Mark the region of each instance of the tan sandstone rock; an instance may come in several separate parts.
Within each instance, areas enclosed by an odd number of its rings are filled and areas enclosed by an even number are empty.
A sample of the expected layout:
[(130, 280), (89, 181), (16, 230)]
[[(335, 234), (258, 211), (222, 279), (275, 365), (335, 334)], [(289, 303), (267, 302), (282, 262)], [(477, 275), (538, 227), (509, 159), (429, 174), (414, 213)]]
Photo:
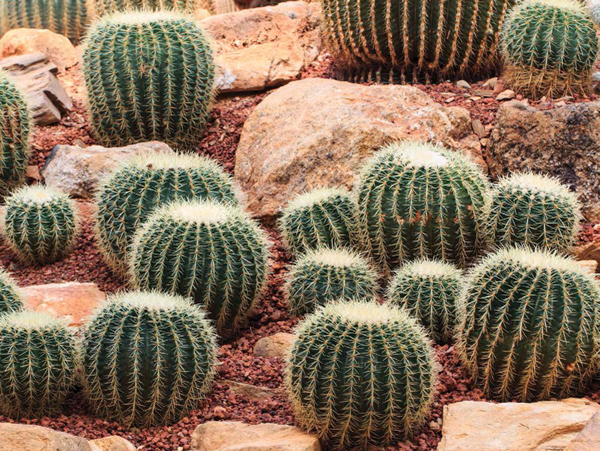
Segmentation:
[(552, 451), (564, 449), (584, 427), (590, 418), (600, 411), (600, 405), (587, 400), (567, 399), (562, 401), (554, 401), (531, 403), (510, 403), (496, 404), (485, 402), (464, 401), (444, 407), (442, 439), (437, 449), (442, 451)]
[(89, 443), (93, 451), (136, 451), (136, 447), (132, 443), (125, 439), (121, 437), (117, 436), (111, 436), (89, 441)]
[(90, 444), (83, 438), (60, 432), (39, 426), (18, 424), (0, 423), (0, 450), (7, 451), (92, 451)]
[(274, 357), (281, 358), (285, 358), (295, 339), (296, 338), (294, 334), (284, 333), (277, 333), (271, 336), (265, 337), (257, 341), (254, 347), (254, 354), (260, 357), (272, 358)]
[(593, 415), (589, 421), (588, 421), (583, 429), (569, 444), (564, 451), (596, 451), (600, 450), (600, 412)]
[(290, 83), (266, 97), (245, 122), (236, 156), (235, 176), (248, 197), (248, 206), (251, 212), (260, 217), (272, 217), (295, 195), (318, 187), (337, 186), (352, 187), (360, 167), (377, 149), (389, 142), (406, 138), (439, 142), (453, 149), (462, 149), (476, 161), (483, 163), (478, 137), (473, 133), (469, 112), (462, 108), (441, 106), (425, 93), (415, 87), (383, 85), (367, 86), (331, 80), (313, 78)]
[(220, 383), (228, 386), (230, 392), (247, 397), (250, 401), (259, 402), (263, 402), (272, 399), (275, 395), (280, 393), (280, 390), (271, 388), (252, 385), (229, 380), (221, 380)]

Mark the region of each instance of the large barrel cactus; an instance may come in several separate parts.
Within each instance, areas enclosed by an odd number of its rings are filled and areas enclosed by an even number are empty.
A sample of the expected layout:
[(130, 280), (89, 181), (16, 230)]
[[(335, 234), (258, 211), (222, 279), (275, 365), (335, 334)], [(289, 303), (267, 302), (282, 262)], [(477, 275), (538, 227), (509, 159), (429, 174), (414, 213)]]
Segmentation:
[(575, 0), (524, 0), (511, 11), (502, 28), (501, 40), (503, 57), (506, 67), (502, 78), (516, 91), (534, 98), (545, 96), (556, 97), (575, 94), (589, 94), (591, 90), (591, 74), (598, 54), (599, 46), (596, 29), (583, 4)]
[(599, 369), (600, 323), (598, 304), (600, 289), (596, 280), (574, 261), (545, 251), (533, 251), (522, 249), (505, 249), (484, 259), (471, 273), (461, 304), (461, 320), (457, 329), (459, 353), (478, 385), (482, 387), (486, 396), (501, 401), (513, 400), (534, 401), (556, 397), (561, 398), (579, 394)]
[(385, 445), (396, 439), (402, 439), (412, 434), (422, 424), (430, 409), (436, 384), (436, 365), (433, 351), (426, 335), (419, 325), (400, 309), (372, 302), (354, 301), (327, 304), (301, 322), (296, 332), (297, 338), (290, 353), (286, 377), (286, 385), (298, 420), (302, 427), (317, 434), (328, 445), (327, 449), (347, 450), (356, 448), (366, 449), (371, 445)]
[(128, 12), (102, 18), (93, 25), (88, 34), (83, 57), (84, 63), (83, 70), (88, 93), (92, 127), (97, 140), (104, 145), (121, 146), (139, 142), (154, 140), (162, 141), (181, 149), (192, 149), (197, 146), (204, 132), (213, 97), (214, 67), (211, 47), (203, 32), (194, 21), (172, 12), (159, 11), (155, 12)]
[(111, 297), (86, 326), (83, 342), (83, 362), (84, 386), (89, 404), (100, 416), (117, 421), (126, 426), (137, 426), (166, 425), (180, 420), (186, 413), (195, 408), (211, 385), (217, 364), (216, 336), (203, 311), (184, 298), (177, 296), (147, 292), (131, 292)]
[(196, 303), (205, 307), (221, 336), (230, 337), (244, 324), (265, 287), (268, 271), (269, 244), (266, 235), (254, 221), (238, 208), (208, 201), (195, 200), (184, 202), (175, 202), (158, 209), (135, 234), (130, 257), (131, 273), (134, 285), (142, 289), (154, 289), (192, 297)]
[(17, 284), (7, 272), (0, 268), (0, 315), (14, 311), (19, 311), (23, 309), (23, 304), (20, 292)]
[(181, 154), (148, 152), (129, 159), (109, 177), (104, 182), (97, 193), (96, 235), (99, 246), (107, 262), (118, 274), (123, 275), (127, 272), (126, 254), (133, 236), (139, 225), (153, 212), (156, 207), (172, 201), (199, 198), (237, 204), (236, 189), (230, 176), (214, 161), (201, 156)]
[(478, 256), (485, 244), (485, 209), (490, 186), (481, 169), (458, 152), (453, 152), (437, 146), (406, 141), (392, 144), (375, 155), (363, 168), (360, 181), (356, 187), (361, 225), (366, 236), (366, 245), (375, 261), (389, 271), (406, 261), (422, 258), (435, 258), (465, 266)]

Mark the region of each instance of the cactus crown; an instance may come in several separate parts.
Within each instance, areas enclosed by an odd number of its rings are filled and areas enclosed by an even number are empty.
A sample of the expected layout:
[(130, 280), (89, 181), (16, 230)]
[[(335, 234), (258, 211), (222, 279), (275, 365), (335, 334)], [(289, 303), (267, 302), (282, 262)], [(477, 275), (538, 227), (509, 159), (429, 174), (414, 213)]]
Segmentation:
[(0, 315), (14, 311), (19, 311), (23, 309), (23, 303), (21, 299), (21, 293), (17, 284), (5, 270), (0, 269)]
[(201, 8), (209, 11), (215, 13), (213, 1), (207, 0), (101, 0), (94, 3), (95, 10), (97, 17), (102, 17), (106, 15), (120, 12), (140, 10), (145, 11), (152, 11), (171, 10), (191, 15), (193, 16), (196, 11)]

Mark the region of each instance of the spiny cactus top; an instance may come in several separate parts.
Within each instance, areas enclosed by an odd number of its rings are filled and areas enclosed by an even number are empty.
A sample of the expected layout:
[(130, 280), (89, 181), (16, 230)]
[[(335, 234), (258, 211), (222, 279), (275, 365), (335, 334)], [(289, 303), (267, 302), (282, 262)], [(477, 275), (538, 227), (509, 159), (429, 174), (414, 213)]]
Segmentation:
[(256, 222), (239, 208), (210, 201), (193, 200), (171, 203), (157, 210), (135, 234), (130, 258), (131, 274), (134, 285), (142, 289), (154, 289), (192, 297), (196, 303), (205, 306), (210, 318), (214, 320), (219, 335), (226, 337), (234, 335), (247, 319), (266, 284), (269, 267), (269, 241)]
[(581, 392), (599, 369), (600, 320), (598, 306), (600, 291), (597, 281), (573, 260), (545, 251), (532, 251), (521, 249), (505, 249), (485, 259), (472, 271), (462, 298), (457, 348), (464, 362), (488, 397), (502, 401), (532, 401), (575, 395)]
[(580, 206), (576, 194), (572, 192), (558, 180), (547, 176), (527, 173), (513, 175), (500, 181), (493, 191), (488, 223), (488, 229), (491, 235), (491, 242), (498, 246), (504, 246), (517, 244), (559, 251), (564, 251), (572, 245), (579, 229), (579, 224), (581, 217)]
[(89, 31), (83, 56), (84, 64), (83, 70), (88, 93), (92, 127), (98, 141), (104, 145), (119, 146), (153, 140), (163, 141), (179, 149), (192, 149), (196, 147), (203, 135), (213, 97), (214, 67), (211, 47), (199, 26), (192, 20), (171, 12), (160, 11), (156, 12), (129, 12), (105, 17), (96, 22)]
[(0, 413), (17, 419), (23, 417), (38, 418), (59, 412), (63, 401), (75, 382), (76, 345), (74, 337), (64, 321), (47, 314), (22, 311), (10, 313), (0, 317)]
[(356, 188), (361, 226), (365, 235), (366, 245), (376, 262), (389, 271), (403, 262), (421, 258), (436, 258), (455, 263), (463, 268), (477, 256), (485, 245), (485, 207), (490, 187), (488, 181), (480, 168), (458, 152), (452, 152), (440, 146), (405, 141), (392, 144), (376, 154), (363, 168), (360, 180)]
[(83, 353), (84, 386), (89, 403), (101, 416), (117, 421), (126, 426), (144, 426), (169, 424), (177, 421), (191, 410), (197, 408), (199, 402), (211, 385), (217, 363), (216, 336), (203, 311), (188, 300), (179, 296), (146, 292), (131, 292), (110, 297), (90, 321), (85, 330)]
[(311, 251), (301, 257), (290, 269), (287, 279), (286, 289), (290, 312), (294, 315), (300, 315), (314, 311), (316, 307), (338, 299), (370, 298), (376, 295), (377, 289), (377, 274), (371, 269), (366, 261), (354, 252), (344, 249), (319, 248)]
[(17, 284), (5, 270), (0, 269), (0, 315), (14, 311), (19, 311), (23, 309), (23, 304), (20, 291)]
[(139, 10), (150, 11), (170, 10), (175, 11), (193, 16), (199, 9), (204, 9), (215, 14), (214, 2), (210, 0), (100, 0), (92, 3), (95, 9), (95, 15), (99, 17), (119, 12), (123, 12)]
[(357, 221), (357, 206), (348, 191), (341, 189), (327, 188), (312, 191), (298, 196), (288, 204), (284, 210), (280, 223), (281, 230), (287, 245), (292, 253), (299, 255), (307, 251), (321, 246), (334, 247), (346, 246), (351, 247), (357, 246), (359, 242), (359, 231)]
[(396, 272), (388, 288), (387, 297), (391, 303), (401, 306), (418, 319), (436, 342), (441, 343), (447, 343), (452, 340), (456, 326), (458, 304), (463, 286), (463, 276), (461, 271), (453, 265), (439, 261), (425, 260), (419, 260), (405, 265)]
[(590, 93), (591, 85), (591, 73), (598, 54), (599, 45), (594, 24), (582, 3), (575, 0), (525, 0), (517, 5), (510, 13), (502, 29), (502, 54), (507, 66), (503, 77), (509, 85), (517, 91), (533, 97), (550, 96), (559, 97), (565, 95)]
[(32, 123), (26, 97), (9, 78), (7, 74), (0, 69), (0, 197), (6, 196), (12, 188), (19, 186), (24, 182), (26, 170), (29, 159), (29, 140)]
[(392, 440), (409, 436), (421, 426), (430, 409), (434, 394), (437, 365), (428, 338), (420, 326), (404, 312), (397, 308), (371, 302), (353, 301), (327, 304), (301, 322), (296, 332), (297, 337), (290, 354), (286, 375), (286, 385), (298, 420), (303, 428), (314, 432), (332, 448), (346, 450), (358, 447), (365, 449), (370, 445), (386, 445)]
[(98, 211), (96, 218), (96, 233), (100, 248), (111, 267), (122, 276), (127, 272), (126, 253), (134, 233), (156, 207), (174, 200), (193, 199), (193, 198), (210, 199), (237, 204), (236, 189), (232, 180), (216, 162), (202, 156), (181, 154), (148, 152), (127, 161), (104, 181), (97, 194)]

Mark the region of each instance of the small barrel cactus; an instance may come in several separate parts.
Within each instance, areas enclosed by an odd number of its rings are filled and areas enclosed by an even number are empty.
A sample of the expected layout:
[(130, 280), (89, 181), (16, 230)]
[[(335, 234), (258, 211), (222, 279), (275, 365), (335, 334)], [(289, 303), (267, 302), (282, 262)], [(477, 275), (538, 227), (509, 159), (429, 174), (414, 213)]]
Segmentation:
[(130, 260), (133, 283), (139, 288), (170, 292), (193, 298), (196, 303), (205, 307), (221, 336), (227, 338), (235, 334), (248, 317), (265, 286), (269, 269), (269, 247), (266, 235), (255, 222), (239, 208), (209, 201), (194, 200), (185, 202), (175, 202), (158, 209), (135, 234)]
[(280, 222), (280, 228), (286, 243), (291, 252), (297, 255), (322, 246), (331, 247), (356, 247), (359, 242), (359, 230), (357, 222), (358, 217), (356, 204), (349, 193), (341, 189), (320, 189), (300, 195), (288, 204), (284, 210)]
[(301, 257), (291, 268), (288, 274), (286, 286), (289, 309), (292, 315), (300, 315), (313, 312), (316, 308), (329, 302), (341, 299), (368, 298), (375, 296), (377, 289), (377, 274), (371, 270), (367, 262), (357, 254), (345, 249), (336, 249), (322, 248), (309, 252)]
[(97, 194), (96, 235), (99, 246), (108, 264), (120, 275), (126, 274), (127, 270), (126, 254), (135, 232), (156, 207), (174, 200), (181, 200), (197, 198), (208, 199), (237, 204), (236, 189), (232, 180), (216, 162), (207, 158), (195, 155), (149, 152), (129, 159), (104, 181)]
[(462, 272), (451, 264), (438, 261), (426, 260), (419, 260), (405, 265), (396, 272), (388, 288), (387, 297), (391, 303), (402, 307), (406, 310), (421, 323), (435, 341), (439, 343), (449, 343), (453, 338), (456, 325), (458, 304), (463, 286), (463, 279)]
[(20, 292), (16, 282), (10, 276), (6, 271), (0, 269), (0, 315), (11, 312), (23, 310), (23, 304)]
[(0, 317), (0, 413), (18, 419), (23, 417), (34, 418), (55, 414), (60, 411), (62, 402), (75, 383), (76, 349), (75, 336), (69, 331), (65, 322), (48, 314), (21, 311), (10, 313)]
[(16, 86), (4, 72), (0, 70), (0, 197), (4, 197), (14, 188), (23, 184), (29, 159), (30, 148), (29, 141), (32, 124), (26, 97)]
[(9, 244), (22, 260), (29, 264), (42, 264), (51, 263), (67, 255), (71, 252), (78, 230), (78, 220), (75, 210), (75, 204), (66, 194), (58, 190), (40, 185), (20, 188), (6, 199), (7, 207), (4, 222), (4, 234)]
[(370, 302), (353, 300), (345, 302), (327, 304), (301, 322), (296, 332), (297, 337), (290, 354), (286, 375), (286, 384), (298, 421), (302, 427), (317, 434), (331, 449), (348, 450), (357, 447), (364, 449), (371, 445), (385, 445), (396, 439), (404, 439), (421, 426), (430, 409), (436, 384), (436, 364), (432, 348), (424, 331), (409, 315), (397, 308)]
[(485, 209), (490, 186), (481, 169), (462, 155), (435, 145), (406, 141), (392, 144), (375, 155), (363, 168), (360, 182), (356, 188), (361, 225), (366, 236), (366, 245), (373, 259), (389, 272), (404, 262), (421, 258), (435, 258), (465, 266), (475, 258), (485, 246)]
[(194, 149), (203, 136), (213, 98), (214, 68), (211, 48), (201, 28), (192, 20), (172, 12), (158, 11), (154, 12), (128, 12), (113, 16), (109, 15), (94, 23), (86, 39), (83, 70), (88, 94), (92, 128), (98, 141), (104, 145), (119, 146), (154, 140), (162, 141), (181, 149)]
[(525, 245), (529, 247), (560, 251), (565, 251), (572, 245), (579, 229), (579, 223), (581, 218), (580, 205), (576, 195), (556, 179), (547, 176), (524, 173), (513, 175), (500, 181), (493, 191), (488, 222), (488, 230), (491, 236), (491, 242), (500, 247), (512, 245)]
[(166, 425), (180, 420), (186, 413), (195, 408), (211, 386), (217, 363), (216, 337), (213, 329), (202, 310), (183, 297), (149, 292), (131, 292), (111, 297), (90, 321), (85, 330), (83, 342), (83, 367), (85, 392), (90, 405), (102, 417), (117, 421), (126, 426), (144, 427), (154, 425)]
[(212, 13), (216, 12), (213, 0), (99, 0), (94, 3), (95, 12), (98, 17), (102, 17), (106, 15), (121, 12), (126, 12), (135, 10), (154, 11), (167, 10), (181, 12), (192, 16), (200, 9), (204, 9)]
[(591, 90), (591, 75), (598, 53), (599, 45), (595, 27), (583, 4), (575, 0), (525, 0), (517, 5), (509, 14), (502, 28), (501, 40), (503, 58), (506, 66), (503, 77), (509, 86), (516, 91), (533, 98), (545, 96), (554, 97), (577, 94), (589, 94)]
[(486, 396), (501, 401), (535, 401), (555, 397), (562, 398), (580, 393), (599, 369), (600, 318), (597, 305), (600, 298), (600, 289), (593, 277), (574, 261), (546, 251), (532, 251), (524, 249), (504, 249), (482, 260), (470, 275), (460, 306), (457, 346), (463, 361)]

